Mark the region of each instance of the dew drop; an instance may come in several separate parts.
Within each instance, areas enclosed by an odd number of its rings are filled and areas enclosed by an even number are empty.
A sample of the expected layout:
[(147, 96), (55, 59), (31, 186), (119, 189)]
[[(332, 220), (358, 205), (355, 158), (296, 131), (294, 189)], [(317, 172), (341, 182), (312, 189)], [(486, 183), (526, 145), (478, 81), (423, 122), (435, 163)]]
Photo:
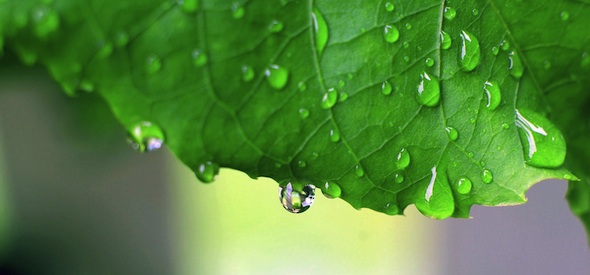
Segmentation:
[(457, 130), (455, 128), (448, 126), (450, 127), (446, 127), (445, 129), (447, 133), (448, 138), (452, 141), (458, 140), (457, 139), (459, 134)]
[(384, 81), (381, 86), (381, 90), (383, 95), (390, 95), (392, 93), (393, 89), (392, 85), (387, 81)]
[(309, 117), (310, 113), (310, 111), (309, 110), (305, 108), (301, 108), (300, 110), (299, 108), (299, 114), (302, 119), (305, 119)]
[(561, 11), (560, 17), (562, 21), (566, 21), (569, 20), (570, 15), (567, 11), (563, 11), (562, 13)]
[(364, 170), (360, 164), (357, 164), (355, 167), (355, 173), (359, 178), (364, 176)]
[(189, 13), (193, 13), (197, 11), (199, 2), (198, 0), (182, 0), (178, 1), (180, 2), (183, 11)]
[(399, 40), (399, 35), (400, 35), (399, 31), (396, 26), (390, 25), (385, 25), (383, 34), (385, 39), (388, 43), (394, 43)]
[(331, 199), (335, 198), (339, 198), (341, 195), (342, 190), (339, 184), (333, 181), (326, 181), (322, 187), (321, 188), (322, 192), (326, 197)]
[(386, 2), (385, 5), (385, 10), (389, 12), (390, 12), (394, 11), (395, 7), (394, 4), (393, 4), (390, 2)]
[(298, 86), (298, 90), (302, 92), (306, 91), (307, 87), (305, 83), (303, 82), (299, 82), (297, 86)]
[(254, 79), (255, 75), (255, 73), (252, 67), (250, 66), (244, 65), (241, 70), (242, 72), (242, 80), (246, 82), (248, 82)]
[(494, 110), (498, 107), (501, 102), (501, 92), (499, 86), (499, 84), (495, 81), (486, 81), (484, 85), (484, 92), (486, 93), (487, 97), (487, 103), (486, 107), (490, 110)]
[(450, 7), (445, 7), (444, 12), (444, 16), (447, 20), (452, 21), (456, 16), (456, 10)]
[(473, 118), (470, 118), (470, 123), (474, 124), (476, 122), (476, 118), (475, 117), (471, 117)]
[(462, 70), (468, 72), (474, 70), (480, 62), (480, 48), (478, 40), (474, 35), (466, 31), (462, 31), (460, 35), (462, 41), (460, 54), (459, 58), (460, 62), (460, 66)]
[(200, 164), (199, 163), (198, 169), (195, 173), (198, 179), (203, 183), (210, 183), (214, 181), (219, 173), (219, 166), (218, 164), (211, 161), (206, 161)]
[(329, 35), (328, 26), (323, 15), (320, 10), (315, 7), (313, 8), (312, 17), (313, 25), (315, 37), (315, 45), (319, 56), (321, 56), (324, 49), (328, 41)]
[(467, 194), (471, 191), (472, 187), (472, 183), (471, 180), (465, 177), (463, 177), (459, 179), (456, 184), (457, 186), (457, 192), (461, 194)]
[(332, 142), (336, 142), (340, 141), (340, 135), (338, 131), (334, 129), (331, 129), (329, 134), (330, 138), (330, 139)]
[(298, 167), (303, 168), (305, 168), (307, 165), (306, 161), (302, 160), (299, 160), (297, 163)]
[(401, 173), (396, 173), (394, 176), (395, 182), (399, 184), (403, 183), (405, 179), (404, 175)]
[(162, 65), (161, 62), (160, 58), (157, 55), (153, 54), (148, 56), (145, 62), (145, 69), (148, 74), (153, 74), (158, 72), (159, 71), (160, 71)]
[(160, 149), (164, 142), (164, 135), (162, 130), (156, 125), (152, 123), (147, 121), (143, 121), (135, 125), (132, 129), (128, 134), (128, 141), (134, 150), (140, 152), (151, 152)]
[(279, 66), (279, 65), (274, 64), (269, 66), (269, 68), (265, 70), (265, 74), (267, 78), (267, 82), (269, 83), (272, 88), (279, 90), (285, 87), (289, 77), (289, 73), (288, 69)]
[(468, 156), (471, 158), (475, 157), (474, 156), (474, 153), (472, 152), (468, 152)]
[(231, 7), (232, 17), (235, 19), (239, 19), (243, 17), (245, 13), (245, 9), (244, 8), (240, 3), (236, 2), (234, 2)]
[(406, 148), (402, 148), (397, 155), (396, 160), (396, 164), (397, 168), (402, 170), (407, 168), (409, 165), (411, 161), (411, 158), (409, 153), (407, 149)]
[(441, 31), (440, 34), (441, 44), (441, 48), (445, 50), (450, 48), (452, 44), (452, 40), (449, 34), (444, 31)]
[(418, 102), (422, 105), (429, 107), (433, 107), (439, 104), (440, 96), (440, 85), (438, 80), (436, 77), (428, 75), (425, 71), (420, 76), (420, 82), (417, 89), (416, 98)]
[(519, 79), (523, 76), (524, 67), (519, 56), (517, 52), (513, 51), (512, 50), (509, 54), (509, 60), (510, 62), (509, 67), (510, 75), (511, 75), (517, 79)]
[(191, 54), (192, 59), (195, 66), (200, 67), (206, 64), (208, 60), (208, 56), (201, 50), (199, 49), (194, 49)]
[(287, 182), (287, 184), (283, 187), (279, 187), (279, 197), (280, 201), (283, 206), (288, 212), (297, 214), (302, 213), (309, 209), (312, 205), (314, 201), (315, 197), (315, 186), (309, 184), (305, 185), (301, 191), (294, 190), (293, 186), (291, 182)]
[(333, 107), (336, 103), (338, 98), (338, 92), (337, 90), (333, 88), (329, 88), (327, 92), (323, 95), (321, 103), (321, 108), (324, 109), (329, 109)]
[(523, 147), (525, 163), (534, 167), (549, 168), (556, 168), (563, 164), (566, 154), (566, 144), (563, 136), (557, 127), (545, 117), (527, 109), (516, 110), (516, 125), (519, 129), (520, 139)]
[(60, 19), (58, 14), (55, 10), (48, 6), (44, 5), (38, 7), (33, 10), (32, 15), (32, 23), (34, 24), (33, 29), (35, 34), (39, 37), (44, 38), (58, 29), (60, 23)]
[(493, 175), (491, 171), (487, 169), (484, 169), (482, 172), (481, 177), (482, 181), (487, 184), (491, 183), (493, 180)]
[(425, 61), (426, 66), (431, 67), (434, 65), (434, 60), (431, 58), (427, 58)]
[(272, 33), (277, 33), (282, 31), (284, 27), (283, 23), (281, 21), (274, 19), (276, 20), (272, 20), (268, 27), (268, 30)]

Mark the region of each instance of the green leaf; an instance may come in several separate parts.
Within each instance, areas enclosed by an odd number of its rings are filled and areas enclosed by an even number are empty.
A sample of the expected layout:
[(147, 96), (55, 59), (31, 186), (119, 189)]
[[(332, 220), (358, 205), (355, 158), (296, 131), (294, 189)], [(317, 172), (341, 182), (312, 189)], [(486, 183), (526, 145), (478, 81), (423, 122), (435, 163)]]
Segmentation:
[(421, 1), (220, 1), (85, 1), (61, 0), (39, 1), (0, 1), (0, 32), (8, 45), (26, 64), (43, 63), (69, 94), (77, 96), (78, 89), (100, 93), (143, 150), (157, 149), (161, 140), (206, 183), (213, 180), (220, 166), (238, 169), (253, 177), (267, 176), (300, 191), (311, 182), (332, 196), (336, 194), (356, 208), (369, 208), (389, 214), (399, 214), (412, 203), (424, 214), (433, 218), (468, 217), (471, 205), (511, 205), (526, 202), (525, 192), (535, 183), (548, 178), (576, 179), (562, 165), (566, 145), (559, 128), (546, 118), (552, 109), (566, 111), (554, 106), (555, 89), (571, 79), (569, 72), (578, 74), (571, 94), (580, 94), (589, 87), (579, 58), (590, 50), (586, 29), (590, 24), (588, 3), (564, 1), (473, 1), (469, 2)]

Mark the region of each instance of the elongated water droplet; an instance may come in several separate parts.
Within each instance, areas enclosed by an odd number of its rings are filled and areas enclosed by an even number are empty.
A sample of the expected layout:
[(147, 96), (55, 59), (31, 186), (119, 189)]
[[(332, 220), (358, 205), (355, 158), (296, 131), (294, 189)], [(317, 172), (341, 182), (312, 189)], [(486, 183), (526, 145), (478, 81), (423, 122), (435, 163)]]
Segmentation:
[(243, 17), (245, 13), (245, 10), (243, 6), (239, 3), (238, 2), (234, 2), (232, 5), (231, 12), (232, 10), (232, 17), (235, 19), (239, 19)]
[(433, 76), (431, 76), (424, 71), (420, 76), (420, 82), (418, 86), (416, 97), (417, 101), (421, 104), (428, 107), (432, 107), (437, 106), (440, 100), (440, 86), (439, 82), (437, 78)]
[(178, 1), (180, 2), (183, 11), (189, 13), (193, 13), (197, 11), (199, 2), (198, 0), (182, 0)]
[(436, 166), (434, 166), (431, 170), (432, 175), (431, 178), (431, 179), (425, 193), (425, 199), (428, 203), (429, 202), (433, 194), (434, 188), (434, 184), (436, 181), (437, 173)]
[(509, 67), (510, 75), (511, 75), (517, 79), (519, 79), (523, 76), (524, 67), (522, 63), (518, 53), (515, 51), (513, 51), (509, 53), (509, 59), (510, 63)]
[(449, 49), (452, 44), (452, 40), (449, 34), (444, 31), (441, 31), (440, 34), (441, 44), (441, 48), (445, 50), (448, 49)]
[(458, 132), (455, 128), (448, 126), (450, 127), (446, 127), (445, 129), (447, 133), (448, 138), (452, 141), (453, 141), (457, 140), (458, 136)]
[(339, 198), (341, 195), (342, 190), (339, 184), (333, 181), (326, 181), (322, 187), (321, 188), (323, 194), (328, 198)]
[(315, 186), (308, 184), (303, 187), (301, 191), (294, 190), (293, 184), (291, 182), (287, 182), (287, 184), (283, 187), (279, 187), (279, 197), (280, 201), (283, 206), (288, 212), (297, 214), (302, 213), (309, 209), (312, 205), (314, 201), (315, 197)]
[(315, 7), (313, 8), (312, 17), (313, 25), (315, 37), (315, 45), (319, 56), (321, 56), (324, 49), (327, 44), (329, 36), (329, 32), (327, 23), (323, 15), (320, 10)]
[(409, 165), (411, 161), (411, 158), (409, 153), (407, 149), (406, 148), (402, 148), (399, 152), (396, 158), (396, 162), (397, 168), (402, 170), (407, 168)]
[(198, 49), (194, 49), (191, 54), (191, 56), (193, 60), (193, 64), (198, 67), (200, 67), (206, 64), (208, 60), (208, 58), (207, 56), (202, 50)]
[(461, 194), (467, 194), (471, 191), (472, 187), (472, 183), (471, 180), (465, 177), (463, 177), (459, 179), (456, 184), (457, 186), (457, 192)]
[(499, 84), (495, 81), (487, 81), (484, 85), (484, 90), (487, 96), (487, 103), (486, 107), (491, 110), (495, 110), (499, 105), (501, 102), (501, 92), (499, 86)]
[(456, 10), (453, 8), (449, 7), (445, 7), (444, 12), (444, 16), (447, 20), (452, 21), (456, 16)]
[(385, 40), (389, 43), (394, 43), (399, 40), (399, 35), (400, 35), (399, 31), (396, 26), (390, 25), (386, 25), (384, 28), (384, 36)]
[(570, 15), (569, 12), (565, 11), (563, 11), (562, 13), (561, 11), (560, 17), (562, 21), (566, 21), (569, 20)]
[(464, 71), (468, 72), (474, 70), (480, 62), (480, 48), (478, 40), (474, 35), (466, 31), (462, 31), (460, 35), (462, 41), (461, 45), (460, 58), (459, 57), (460, 63), (460, 68)]
[(309, 113), (310, 114), (309, 110), (305, 108), (301, 108), (300, 110), (299, 108), (299, 114), (302, 119), (307, 119), (305, 118), (309, 117)]
[(338, 131), (334, 129), (333, 129), (331, 130), (330, 131), (330, 139), (332, 142), (336, 142), (340, 141), (340, 135)]
[(283, 23), (281, 21), (274, 19), (276, 20), (272, 20), (268, 27), (268, 30), (272, 33), (277, 33), (282, 31), (284, 27)]
[(556, 168), (563, 164), (566, 154), (566, 145), (564, 137), (556, 126), (543, 116), (530, 110), (522, 109), (516, 111), (516, 125), (519, 129), (520, 138), (523, 146), (525, 163), (532, 166), (546, 168)]
[(33, 29), (36, 36), (43, 38), (47, 37), (50, 34), (57, 30), (60, 24), (60, 19), (58, 14), (55, 10), (48, 6), (44, 5), (38, 7), (33, 10), (32, 17)]
[(357, 164), (355, 167), (355, 173), (359, 178), (364, 176), (364, 170), (360, 164)]
[(274, 64), (269, 66), (269, 68), (265, 70), (265, 74), (267, 78), (267, 82), (269, 83), (271, 87), (275, 89), (280, 90), (285, 87), (289, 77), (289, 73), (288, 69), (279, 66), (279, 65)]
[(145, 69), (148, 74), (153, 74), (158, 72), (159, 71), (160, 71), (162, 65), (160, 59), (157, 55), (153, 54), (149, 56), (148, 56), (145, 63)]
[(329, 109), (333, 107), (336, 103), (338, 98), (338, 92), (337, 90), (333, 88), (329, 88), (322, 98), (321, 104), (321, 108), (324, 109)]
[(383, 95), (390, 95), (392, 92), (393, 88), (391, 84), (387, 81), (384, 81), (382, 84), (381, 88)]
[(198, 179), (203, 183), (210, 183), (214, 181), (219, 173), (219, 168), (220, 168), (218, 164), (211, 161), (204, 161), (198, 165), (198, 169), (195, 173)]
[(255, 75), (255, 73), (252, 67), (250, 66), (245, 65), (243, 66), (242, 67), (242, 80), (246, 82), (248, 82), (254, 79)]
[(160, 149), (164, 142), (164, 135), (162, 130), (156, 125), (152, 123), (147, 121), (143, 121), (135, 125), (132, 129), (128, 134), (128, 140), (133, 149), (139, 152), (149, 152), (154, 151)]
[(491, 171), (487, 169), (484, 169), (482, 172), (481, 177), (483, 182), (487, 184), (491, 183), (493, 180), (493, 175)]

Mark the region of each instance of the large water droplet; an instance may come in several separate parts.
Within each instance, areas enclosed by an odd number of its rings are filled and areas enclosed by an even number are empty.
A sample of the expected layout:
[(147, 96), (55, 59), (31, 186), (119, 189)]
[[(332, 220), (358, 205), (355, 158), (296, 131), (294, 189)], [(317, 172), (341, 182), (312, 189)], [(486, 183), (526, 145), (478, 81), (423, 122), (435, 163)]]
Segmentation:
[(448, 126), (450, 127), (446, 127), (445, 129), (447, 133), (448, 138), (452, 141), (458, 140), (457, 139), (459, 134), (457, 130), (455, 128)]
[(254, 79), (255, 75), (255, 73), (252, 67), (250, 66), (245, 65), (243, 66), (242, 67), (242, 80), (246, 82), (248, 82)]
[(566, 144), (563, 136), (557, 127), (546, 118), (539, 114), (529, 110), (522, 109), (516, 111), (516, 125), (519, 129), (520, 138), (523, 146), (525, 163), (532, 166), (546, 168), (555, 168), (562, 165), (566, 155)]
[(312, 14), (313, 25), (315, 37), (315, 45), (319, 56), (321, 56), (324, 49), (328, 41), (329, 36), (329, 32), (327, 23), (320, 10), (315, 7), (314, 6)]
[(441, 31), (440, 34), (441, 44), (441, 48), (445, 50), (450, 48), (451, 44), (452, 44), (452, 40), (449, 34), (444, 31)]
[(444, 12), (444, 16), (447, 20), (452, 21), (456, 16), (456, 10), (453, 8), (449, 7), (445, 7)]
[(206, 161), (201, 163), (200, 163), (196, 172), (195, 173), (198, 179), (203, 183), (210, 183), (214, 181), (219, 173), (219, 169), (220, 169), (218, 164), (211, 161)]
[(323, 194), (328, 198), (339, 198), (341, 195), (341, 188), (339, 184), (333, 181), (326, 181), (322, 187), (321, 188)]
[(269, 66), (269, 68), (265, 70), (265, 74), (267, 78), (267, 80), (271, 87), (278, 90), (283, 89), (286, 84), (288, 80), (289, 74), (289, 73), (288, 69), (279, 66), (279, 65), (274, 64)]
[(391, 84), (387, 81), (384, 81), (382, 84), (381, 88), (383, 95), (390, 95), (392, 92), (393, 88)]
[(459, 179), (456, 184), (457, 186), (457, 192), (461, 194), (467, 194), (471, 191), (472, 187), (472, 183), (471, 180), (465, 177), (463, 177)]
[(60, 21), (59, 15), (55, 10), (48, 6), (44, 5), (38, 7), (33, 10), (32, 15), (32, 21), (35, 35), (39, 37), (44, 38), (55, 31), (59, 27)]
[(245, 9), (244, 8), (240, 3), (236, 2), (234, 4), (233, 2), (231, 9), (232, 13), (232, 17), (235, 19), (239, 19), (243, 17), (245, 13)]
[(292, 183), (288, 182), (284, 187), (279, 187), (279, 198), (281, 203), (286, 210), (292, 213), (296, 213), (297, 214), (302, 213), (309, 209), (312, 205), (314, 201), (315, 195), (315, 186), (309, 184), (305, 185), (301, 191), (294, 190)]
[(154, 151), (161, 148), (164, 142), (164, 135), (162, 130), (156, 125), (152, 123), (147, 121), (143, 121), (135, 125), (132, 129), (128, 134), (128, 140), (133, 149), (139, 152), (149, 152)]
[(182, 0), (178, 1), (180, 2), (183, 11), (189, 13), (193, 13), (197, 11), (199, 2), (198, 0)]
[(493, 175), (491, 171), (487, 169), (484, 169), (482, 172), (481, 177), (483, 182), (487, 184), (491, 183), (493, 180)]
[(406, 148), (402, 148), (399, 152), (396, 158), (396, 164), (398, 169), (405, 169), (409, 166), (411, 159), (410, 155), (407, 149)]
[(152, 74), (156, 73), (160, 70), (162, 66), (160, 58), (157, 55), (153, 54), (148, 56), (145, 62), (145, 69), (148, 74)]
[(394, 43), (397, 41), (398, 41), (400, 35), (399, 31), (396, 26), (390, 25), (385, 25), (383, 34), (385, 39), (388, 43)]
[(511, 51), (509, 54), (509, 59), (510, 63), (509, 68), (510, 74), (517, 79), (521, 78), (523, 74), (524, 68), (518, 53), (515, 51)]
[(393, 4), (390, 2), (386, 2), (385, 5), (385, 10), (389, 12), (390, 12), (394, 11), (395, 7), (394, 4)]
[(282, 31), (284, 27), (283, 23), (281, 21), (274, 19), (276, 20), (272, 20), (268, 27), (268, 30), (272, 33), (277, 33)]
[(195, 66), (200, 67), (206, 64), (208, 60), (208, 58), (207, 56), (202, 50), (198, 49), (194, 49), (191, 54), (192, 59)]
[(459, 58), (460, 62), (460, 66), (463, 71), (471, 71), (476, 68), (480, 61), (480, 48), (478, 40), (474, 35), (466, 31), (462, 31), (460, 35), (462, 41), (461, 45), (461, 49)]
[(424, 71), (420, 76), (420, 82), (418, 86), (416, 97), (417, 101), (421, 104), (425, 106), (432, 107), (438, 105), (440, 98), (440, 86), (439, 82), (437, 78), (433, 76), (431, 76)]
[(321, 108), (325, 109), (329, 109), (333, 107), (336, 103), (338, 98), (338, 92), (337, 90), (333, 88), (329, 88), (322, 98), (321, 104)]
[(487, 81), (484, 85), (484, 90), (487, 96), (487, 103), (486, 107), (491, 110), (495, 110), (499, 105), (501, 101), (501, 92), (499, 86), (499, 84), (495, 81)]

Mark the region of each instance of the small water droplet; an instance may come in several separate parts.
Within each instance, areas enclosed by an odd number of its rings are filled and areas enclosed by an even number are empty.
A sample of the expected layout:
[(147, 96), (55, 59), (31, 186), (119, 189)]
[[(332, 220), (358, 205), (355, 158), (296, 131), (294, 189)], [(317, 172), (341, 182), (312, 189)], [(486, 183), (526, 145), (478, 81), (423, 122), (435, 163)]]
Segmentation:
[(400, 35), (399, 31), (396, 26), (390, 25), (385, 25), (384, 30), (384, 36), (385, 40), (389, 43), (394, 43), (399, 40), (399, 35)]
[(412, 26), (411, 23), (406, 23), (405, 26), (406, 29), (409, 30), (413, 27)]
[(324, 49), (327, 44), (329, 36), (329, 32), (327, 23), (323, 15), (320, 10), (315, 7), (313, 9), (312, 16), (313, 26), (315, 37), (315, 45), (319, 56), (321, 56)]
[(60, 24), (60, 19), (58, 14), (55, 10), (48, 6), (43, 5), (34, 9), (32, 13), (32, 20), (34, 33), (39, 37), (44, 38), (57, 30)]
[(100, 59), (110, 56), (113, 50), (113, 45), (109, 42), (102, 41), (100, 44), (101, 44), (99, 51), (97, 53), (96, 57)]
[(385, 5), (385, 10), (389, 12), (390, 12), (394, 11), (395, 7), (394, 4), (390, 3), (391, 2), (386, 2)]
[(580, 65), (584, 68), (590, 67), (590, 54), (587, 53), (587, 52), (583, 52), (585, 53), (582, 53)]
[(287, 184), (283, 187), (279, 187), (279, 197), (280, 201), (283, 206), (288, 212), (297, 214), (302, 213), (309, 209), (312, 205), (314, 201), (315, 197), (315, 186), (308, 184), (303, 187), (301, 191), (294, 190), (293, 186), (291, 182), (287, 182)]
[(422, 105), (429, 107), (433, 107), (438, 105), (440, 98), (440, 86), (439, 82), (437, 78), (433, 76), (431, 76), (424, 71), (420, 76), (420, 82), (417, 89), (416, 98), (418, 102)]
[(340, 141), (340, 135), (338, 131), (334, 129), (331, 129), (329, 134), (330, 138), (330, 139), (332, 142), (336, 142)]
[(473, 118), (470, 118), (470, 123), (474, 124), (476, 122), (476, 118), (475, 117), (471, 117)]
[(434, 65), (434, 60), (431, 58), (426, 58), (425, 61), (426, 66), (431, 67)]
[(353, 74), (349, 73), (347, 76), (348, 79), (351, 80), (353, 79)]
[(289, 73), (288, 69), (279, 66), (279, 65), (274, 64), (269, 66), (269, 68), (265, 70), (265, 74), (267, 78), (267, 82), (269, 83), (271, 87), (275, 89), (280, 90), (286, 86), (289, 77)]
[(383, 95), (390, 95), (392, 93), (393, 89), (392, 85), (387, 81), (384, 81), (381, 86), (381, 90)]
[(487, 184), (491, 183), (493, 180), (493, 175), (491, 171), (487, 169), (484, 169), (482, 172), (481, 177), (483, 182)]
[(565, 11), (563, 11), (562, 13), (561, 11), (560, 17), (562, 21), (566, 21), (569, 20), (570, 15), (569, 12)]
[(318, 158), (319, 156), (320, 155), (316, 152), (312, 152), (311, 157), (312, 160), (314, 160)]
[(487, 103), (486, 107), (490, 110), (494, 110), (498, 107), (501, 102), (501, 92), (499, 86), (499, 84), (495, 81), (486, 81), (484, 85), (484, 92), (486, 93), (487, 97)]
[(410, 60), (409, 55), (408, 57), (407, 55), (403, 57), (404, 60), (407, 64)]
[(156, 73), (160, 70), (162, 66), (160, 58), (157, 55), (153, 54), (147, 57), (145, 64), (145, 69), (148, 74), (152, 74)]
[(128, 140), (133, 149), (139, 152), (151, 152), (160, 149), (164, 142), (164, 135), (162, 130), (156, 125), (150, 122), (144, 121), (135, 125), (132, 129), (128, 134)]
[(255, 73), (252, 67), (250, 66), (245, 65), (241, 67), (242, 75), (242, 80), (246, 82), (248, 82), (254, 79), (255, 75)]
[(474, 157), (474, 153), (472, 152), (468, 152), (468, 157), (473, 158)]
[(410, 43), (408, 41), (404, 41), (402, 45), (403, 45), (403, 47), (407, 49), (408, 48), (409, 48)]
[(397, 173), (394, 175), (395, 181), (396, 183), (400, 184), (404, 182), (405, 178), (403, 174), (401, 173)]
[(543, 116), (530, 110), (522, 110), (516, 110), (516, 125), (519, 129), (520, 139), (523, 147), (525, 163), (534, 167), (549, 168), (556, 168), (563, 164), (566, 154), (566, 144), (563, 136), (557, 127), (553, 123)]
[(384, 213), (388, 215), (395, 215), (399, 214), (399, 210), (398, 206), (394, 203), (387, 203), (384, 208), (383, 214)]
[(339, 198), (341, 195), (342, 190), (339, 184), (333, 181), (326, 181), (322, 187), (321, 189), (323, 194), (328, 198)]
[(441, 31), (440, 34), (441, 44), (441, 48), (444, 50), (449, 49), (452, 44), (452, 40), (449, 34), (444, 31)]
[(480, 161), (480, 165), (483, 167), (485, 167), (486, 163), (484, 161)]
[(522, 63), (518, 53), (514, 51), (509, 52), (509, 59), (510, 63), (509, 67), (510, 75), (511, 75), (517, 79), (519, 79), (523, 76), (524, 67)]
[(206, 161), (200, 164), (199, 163), (198, 169), (195, 173), (198, 179), (203, 183), (210, 183), (214, 181), (219, 173), (219, 166), (218, 164), (211, 161)]
[(463, 177), (459, 179), (456, 184), (457, 186), (457, 192), (461, 194), (467, 194), (471, 191), (472, 187), (472, 183), (471, 180), (465, 177)]
[(416, 48), (417, 51), (422, 51), (423, 50), (422, 46), (418, 45)]
[(297, 86), (298, 86), (299, 91), (303, 92), (306, 91), (307, 87), (305, 83), (303, 82), (299, 82)]
[(477, 9), (473, 9), (472, 11), (472, 15), (476, 16), (479, 15), (479, 10)]
[(411, 158), (409, 153), (407, 149), (406, 148), (402, 148), (397, 155), (396, 160), (396, 164), (397, 168), (402, 170), (407, 168), (409, 165), (411, 161)]
[(283, 23), (280, 21), (275, 19), (273, 20), (272, 20), (268, 27), (268, 30), (272, 33), (277, 33), (282, 31), (284, 27)]
[(509, 129), (510, 127), (510, 125), (506, 123), (504, 123), (501, 125), (503, 129)]
[(193, 60), (193, 64), (198, 67), (200, 67), (206, 64), (208, 60), (208, 57), (202, 50), (198, 49), (194, 49), (191, 54), (191, 56)]
[(321, 108), (324, 109), (329, 109), (333, 107), (336, 103), (338, 98), (338, 92), (337, 90), (333, 88), (329, 88), (327, 92), (323, 95), (321, 103)]
[(342, 102), (343, 102), (347, 100), (349, 96), (348, 93), (344, 92), (340, 92), (339, 96), (339, 100), (337, 101)]
[(282, 167), (282, 164), (278, 162), (274, 162), (276, 163), (274, 165), (276, 169), (278, 169)]
[(508, 51), (510, 49), (510, 45), (509, 41), (505, 40), (503, 40), (500, 45), (501, 49), (504, 51)]
[(460, 66), (462, 70), (467, 72), (471, 71), (475, 69), (479, 63), (480, 59), (480, 48), (478, 40), (474, 35), (466, 31), (462, 31), (460, 35), (462, 41), (460, 55)]
[(345, 87), (346, 84), (345, 81), (341, 80), (338, 82), (338, 86), (341, 88)]
[(298, 167), (303, 168), (305, 168), (307, 165), (306, 161), (302, 160), (299, 160), (297, 163)]
[(492, 53), (494, 56), (498, 55), (499, 51), (499, 47), (495, 47), (495, 46), (491, 48)]
[(245, 12), (245, 8), (239, 3), (238, 2), (234, 2), (232, 5), (231, 9), (232, 13), (232, 17), (235, 19), (240, 19), (244, 16)]
[(300, 110), (299, 108), (299, 114), (302, 119), (304, 119), (308, 118), (310, 114), (309, 110), (305, 108), (301, 108)]
[(359, 178), (364, 176), (364, 170), (360, 164), (357, 164), (355, 167), (355, 173)]
[(456, 10), (453, 8), (449, 7), (445, 7), (444, 12), (444, 16), (447, 20), (452, 21), (456, 16)]
[(193, 13), (197, 11), (199, 2), (198, 0), (180, 0), (179, 3), (181, 6), (183, 11), (187, 13)]
[(457, 130), (454, 128), (449, 126), (445, 128), (445, 129), (447, 133), (448, 138), (452, 141), (458, 140), (457, 139), (459, 134)]

